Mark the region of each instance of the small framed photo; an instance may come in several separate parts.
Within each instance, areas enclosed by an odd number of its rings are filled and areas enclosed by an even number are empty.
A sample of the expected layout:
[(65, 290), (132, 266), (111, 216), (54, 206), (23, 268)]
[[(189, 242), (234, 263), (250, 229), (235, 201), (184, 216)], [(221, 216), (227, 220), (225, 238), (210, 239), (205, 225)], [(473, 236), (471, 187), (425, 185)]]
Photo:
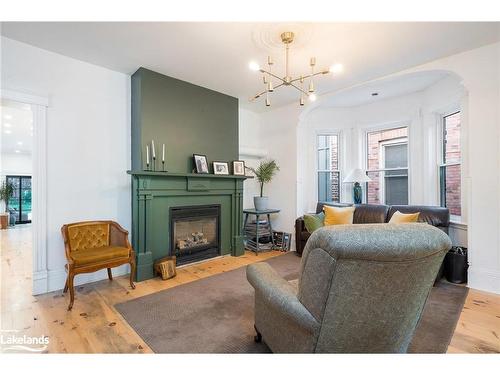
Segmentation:
[(244, 161), (233, 161), (233, 175), (245, 176), (245, 166)]
[(214, 174), (217, 175), (229, 175), (229, 166), (227, 162), (219, 162), (215, 161), (213, 162), (213, 166)]
[(193, 158), (195, 166), (196, 172), (200, 174), (208, 174), (209, 172), (207, 159), (205, 155), (193, 154)]

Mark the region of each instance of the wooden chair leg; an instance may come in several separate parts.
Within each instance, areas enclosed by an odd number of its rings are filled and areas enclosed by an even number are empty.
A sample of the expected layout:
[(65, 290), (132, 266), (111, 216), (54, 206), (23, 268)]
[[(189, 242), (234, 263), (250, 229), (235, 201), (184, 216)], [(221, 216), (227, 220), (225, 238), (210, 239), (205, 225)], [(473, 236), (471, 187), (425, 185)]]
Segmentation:
[(68, 277), (67, 277), (63, 291), (63, 293), (66, 293), (68, 290), (68, 281), (69, 275), (68, 273)]
[(131, 271), (130, 269), (130, 285), (132, 289), (135, 289), (134, 279), (135, 277), (136, 268), (135, 259), (130, 262)]
[(109, 280), (113, 280), (111, 268), (107, 268), (108, 276)]
[(74, 274), (70, 271), (68, 274), (68, 286), (70, 293), (70, 303), (68, 307), (68, 311), (70, 311), (72, 309), (74, 302)]

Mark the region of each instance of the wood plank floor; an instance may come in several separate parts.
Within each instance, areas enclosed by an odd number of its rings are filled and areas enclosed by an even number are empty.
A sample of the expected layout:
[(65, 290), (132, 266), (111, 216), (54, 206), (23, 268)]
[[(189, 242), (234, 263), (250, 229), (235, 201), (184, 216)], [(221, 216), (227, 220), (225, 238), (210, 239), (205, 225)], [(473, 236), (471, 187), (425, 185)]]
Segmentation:
[[(18, 335), (38, 336), (45, 335), (50, 337), (48, 352), (53, 353), (150, 353), (151, 350), (114, 309), (114, 304), (152, 293), (240, 267), (281, 254), (280, 252), (263, 253), (258, 256), (250, 252), (240, 257), (224, 257), (178, 269), (178, 274), (174, 279), (163, 281), (158, 278), (138, 283), (135, 290), (129, 289), (127, 277), (117, 277), (111, 282), (106, 280), (77, 287), (75, 304), (71, 313), (66, 310), (69, 298), (60, 291), (38, 296), (31, 296), (32, 279), (31, 242), (31, 228), (27, 226), (19, 226), (12, 229), (0, 231), (1, 284), (0, 288), (1, 300), (0, 330), (19, 330)], [(500, 353), (500, 295), (491, 294), (471, 289), (452, 340), (448, 349), (448, 353)]]

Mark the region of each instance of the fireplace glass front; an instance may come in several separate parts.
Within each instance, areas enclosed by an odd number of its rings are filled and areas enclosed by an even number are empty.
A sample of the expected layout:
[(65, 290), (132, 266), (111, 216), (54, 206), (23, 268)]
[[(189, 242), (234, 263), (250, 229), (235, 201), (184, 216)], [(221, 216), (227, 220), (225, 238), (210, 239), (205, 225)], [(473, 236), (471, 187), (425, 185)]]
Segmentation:
[(217, 256), (220, 254), (219, 242), (220, 232), (219, 224), (220, 216), (220, 206), (216, 205), (205, 205), (203, 206), (175, 207), (170, 209), (171, 219), (171, 246), (172, 252), (177, 258), (177, 265), (193, 262)]

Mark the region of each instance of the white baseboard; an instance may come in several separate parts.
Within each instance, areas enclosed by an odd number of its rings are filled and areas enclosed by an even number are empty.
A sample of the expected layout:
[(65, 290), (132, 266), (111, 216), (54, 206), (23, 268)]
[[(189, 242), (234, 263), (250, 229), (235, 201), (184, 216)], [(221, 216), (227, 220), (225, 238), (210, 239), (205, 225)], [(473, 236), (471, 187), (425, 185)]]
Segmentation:
[(500, 294), (500, 270), (485, 268), (480, 268), (471, 266), (468, 271), (468, 287), (493, 293)]
[[(56, 270), (51, 270), (47, 272), (41, 272), (34, 275), (33, 291), (33, 295), (37, 295), (63, 289), (67, 278), (67, 274), (64, 268)], [(92, 273), (76, 275), (74, 282), (75, 286), (98, 281), (103, 280), (108, 278), (106, 269), (105, 269)], [(126, 264), (112, 269), (113, 276), (121, 276), (129, 273), (129, 265)]]
[(35, 295), (46, 293), (48, 289), (48, 272), (46, 271), (38, 271), (33, 273), (33, 290), (32, 294)]

